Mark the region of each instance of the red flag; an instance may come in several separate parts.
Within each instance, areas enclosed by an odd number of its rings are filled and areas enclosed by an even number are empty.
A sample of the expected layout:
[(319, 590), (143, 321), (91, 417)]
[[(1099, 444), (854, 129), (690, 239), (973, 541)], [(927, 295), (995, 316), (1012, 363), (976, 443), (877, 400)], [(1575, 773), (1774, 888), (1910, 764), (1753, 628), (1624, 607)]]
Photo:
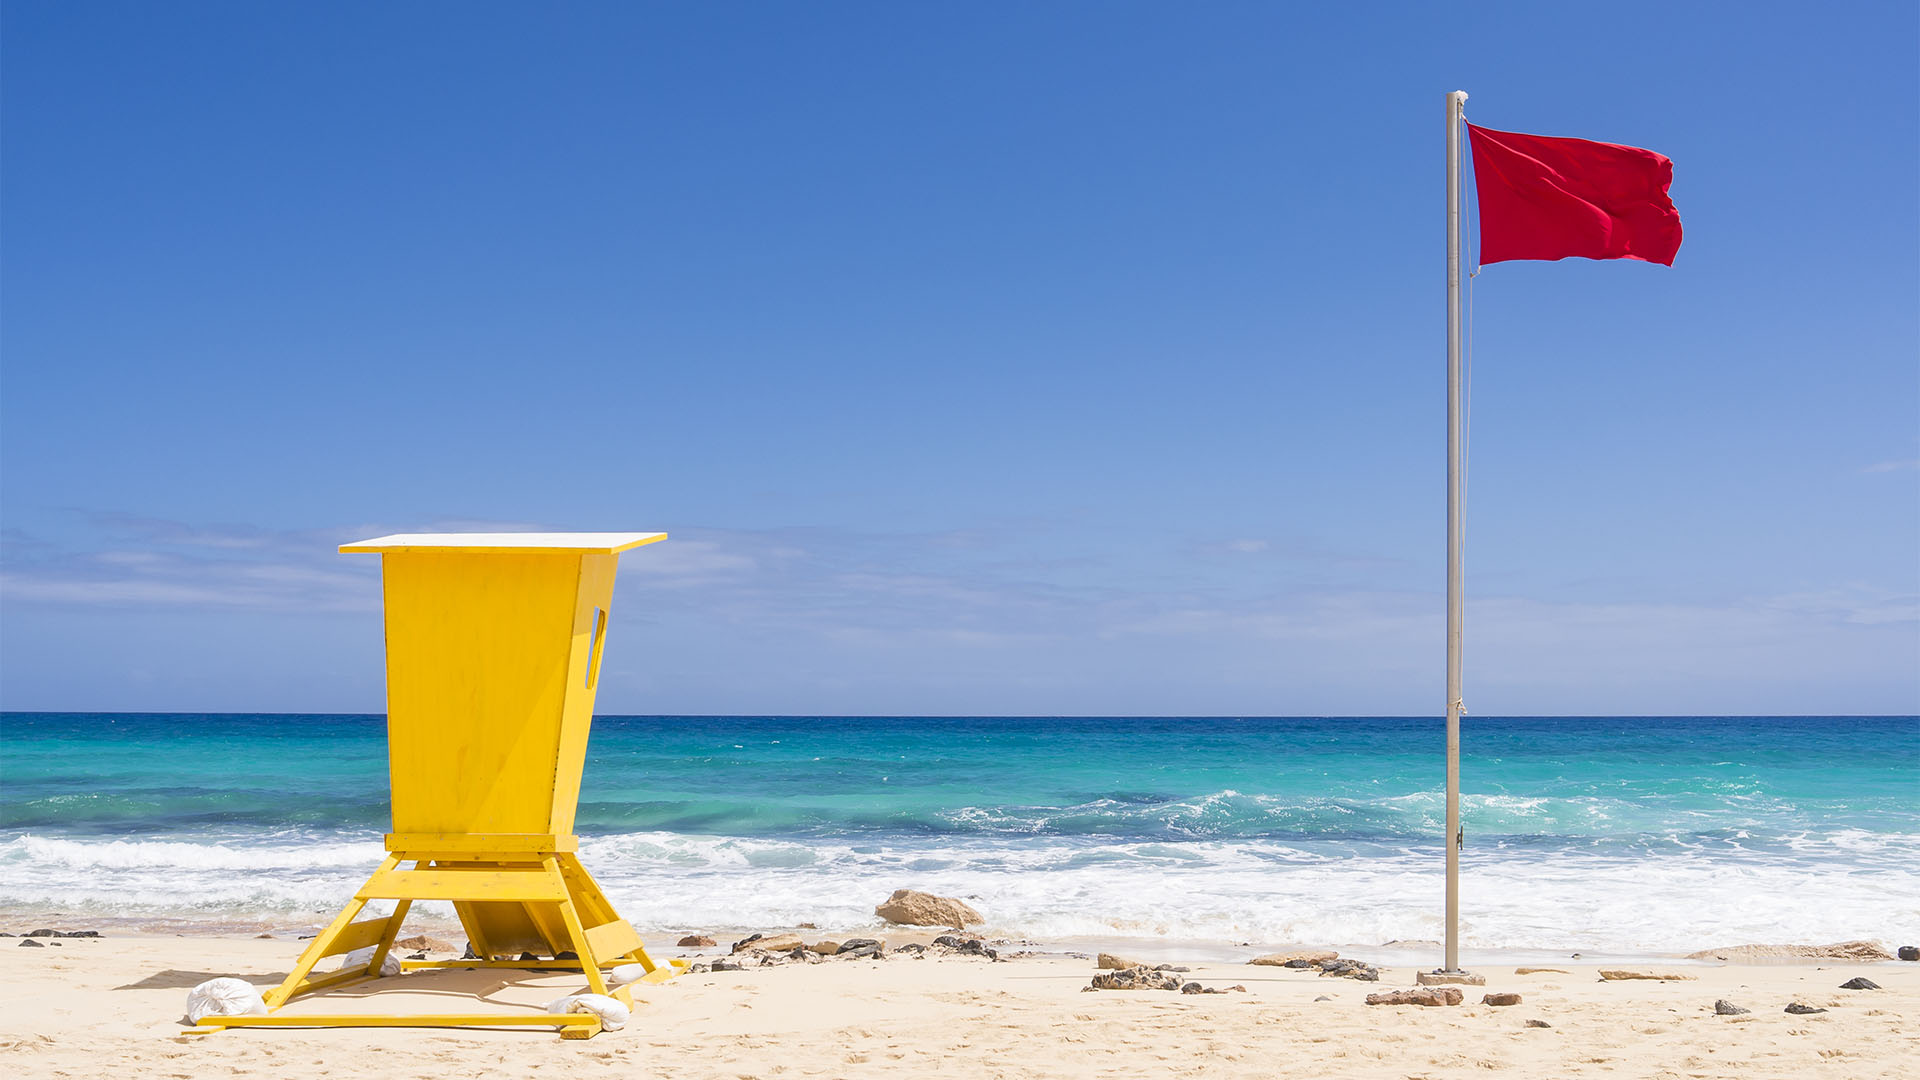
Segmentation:
[(1659, 153), (1635, 147), (1576, 139), (1495, 131), (1468, 124), (1481, 222), (1480, 263), (1516, 260), (1557, 260), (1569, 257), (1638, 260), (1671, 265), (1683, 238), (1679, 216), (1667, 193), (1672, 179), (1672, 161)]

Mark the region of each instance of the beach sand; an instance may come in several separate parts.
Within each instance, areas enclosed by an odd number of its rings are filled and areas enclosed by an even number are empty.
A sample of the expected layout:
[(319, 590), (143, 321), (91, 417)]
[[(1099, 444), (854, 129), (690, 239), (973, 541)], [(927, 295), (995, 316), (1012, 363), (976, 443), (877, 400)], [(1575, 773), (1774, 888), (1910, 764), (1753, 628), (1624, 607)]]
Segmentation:
[[(977, 958), (846, 960), (684, 976), (663, 985), (637, 987), (635, 1016), (624, 1029), (581, 1041), (563, 1041), (549, 1029), (260, 1029), (189, 1035), (181, 1019), (188, 988), (213, 976), (238, 975), (265, 989), (285, 973), (300, 943), (236, 937), (120, 935), (31, 948), (0, 938), (0, 1056), (10, 1077), (386, 1076), (649, 1076), (683, 1078), (925, 1076), (944, 1077), (1085, 1077), (1129, 1074), (1218, 1077), (1482, 1077), (1492, 1074), (1567, 1077), (1892, 1077), (1913, 1075), (1920, 1016), (1920, 963), (1686, 964), (1555, 963), (1567, 973), (1515, 974), (1515, 965), (1477, 965), (1488, 981), (1457, 1007), (1367, 1006), (1366, 994), (1413, 985), (1413, 967), (1383, 967), (1378, 984), (1239, 963), (1197, 963), (1186, 977), (1211, 987), (1246, 986), (1247, 993), (1187, 995), (1162, 991), (1083, 991), (1094, 971), (1093, 960), (1034, 955), (996, 963)], [(499, 1009), (534, 1005), (584, 987), (577, 973), (414, 973), (296, 1002), (294, 1008), (382, 1011), (447, 1007), (449, 991), (486, 991)], [(1601, 966), (1684, 973), (1686, 981), (1601, 981)], [(1518, 991), (1522, 1004), (1497, 1008), (1477, 1003), (1484, 992)], [(1863, 974), (1885, 989), (1849, 992), (1838, 985)], [(1751, 1009), (1745, 1017), (1714, 1014), (1719, 997)], [(1795, 1000), (1828, 1009), (1807, 1017), (1783, 1012)]]

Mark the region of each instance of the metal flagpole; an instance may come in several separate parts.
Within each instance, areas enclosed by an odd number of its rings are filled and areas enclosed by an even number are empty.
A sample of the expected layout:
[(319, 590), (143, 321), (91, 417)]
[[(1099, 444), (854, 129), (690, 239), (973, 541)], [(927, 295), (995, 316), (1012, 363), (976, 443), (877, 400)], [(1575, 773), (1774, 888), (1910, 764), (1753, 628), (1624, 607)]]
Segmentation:
[(1446, 724), (1446, 906), (1445, 973), (1460, 972), (1458, 960), (1458, 862), (1462, 839), (1459, 811), (1459, 722), (1462, 704), (1461, 672), (1464, 590), (1463, 557), (1464, 524), (1462, 517), (1460, 476), (1462, 455), (1461, 360), (1462, 351), (1460, 286), (1462, 185), (1460, 163), (1461, 124), (1467, 92), (1454, 91), (1447, 94), (1446, 184), (1447, 188), (1447, 449), (1447, 526), (1448, 530)]

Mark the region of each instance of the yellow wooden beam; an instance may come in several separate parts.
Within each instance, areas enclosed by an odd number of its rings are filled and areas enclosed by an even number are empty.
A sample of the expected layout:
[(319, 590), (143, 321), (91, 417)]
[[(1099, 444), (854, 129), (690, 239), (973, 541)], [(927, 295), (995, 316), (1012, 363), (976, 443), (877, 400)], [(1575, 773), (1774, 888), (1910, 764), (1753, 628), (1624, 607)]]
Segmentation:
[[(582, 962), (582, 969), (591, 993), (605, 996), (609, 989), (596, 962), (597, 956), (579, 919), (574, 905), (569, 896), (564, 903), (556, 905), (563, 921), (566, 933), (573, 945), (573, 950)], [(551, 857), (545, 861), (545, 868), (553, 885), (566, 895), (566, 884), (556, 857)]]
[(502, 852), (523, 852), (544, 855), (562, 851), (571, 852), (578, 850), (578, 836), (546, 833), (390, 833), (385, 836), (387, 851), (399, 853), (422, 851), (472, 854), (499, 859)]
[(378, 944), (392, 923), (390, 916), (353, 923), (348, 925), (324, 945), (320, 954), (322, 958), (349, 953), (358, 949)]
[[(439, 969), (517, 969), (547, 971), (584, 971), (584, 966), (576, 960), (457, 960), (429, 961), (401, 960), (403, 971)], [(605, 970), (620, 966), (627, 961), (622, 958), (613, 958), (596, 964), (600, 969)]]
[(585, 930), (585, 938), (591, 947), (593, 956), (598, 960), (604, 961), (612, 958), (625, 957), (642, 948), (642, 938), (626, 920), (615, 920)]
[(200, 1026), (223, 1027), (472, 1027), (537, 1026), (599, 1029), (601, 1021), (591, 1013), (541, 1014), (295, 1014), (277, 1013), (268, 1015), (206, 1016), (199, 1021)]
[(287, 1000), (324, 989), (333, 989), (375, 978), (374, 974), (362, 968), (344, 969), (321, 976), (309, 976), (302, 982), (294, 987), (287, 996)]
[(430, 870), (390, 871), (375, 874), (356, 895), (356, 899), (388, 898), (418, 900), (532, 901), (557, 902), (569, 899), (562, 882), (544, 870), (450, 869), (442, 867)]
[[(367, 900), (356, 897), (335, 918), (303, 951), (295, 965), (281, 985), (266, 992), (262, 998), (270, 1008), (283, 1004), (294, 994), (295, 988), (305, 980), (319, 960), (324, 957), (334, 938), (365, 908)], [(375, 876), (391, 871), (398, 865), (400, 859), (390, 854), (382, 862)]]

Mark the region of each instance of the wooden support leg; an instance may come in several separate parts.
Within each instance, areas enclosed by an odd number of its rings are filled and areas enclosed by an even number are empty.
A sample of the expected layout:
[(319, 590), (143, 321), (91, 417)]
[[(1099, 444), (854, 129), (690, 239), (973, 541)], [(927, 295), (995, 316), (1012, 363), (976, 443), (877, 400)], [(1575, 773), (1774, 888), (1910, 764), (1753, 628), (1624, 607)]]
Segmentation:
[[(367, 970), (369, 974), (378, 977), (385, 959), (391, 950), (413, 901), (405, 899), (396, 900), (395, 908), (390, 917), (386, 930), (375, 947), (375, 951)], [(423, 868), (427, 864), (423, 861), (415, 864), (416, 869)]]
[[(560, 852), (555, 854), (569, 887), (570, 894), (577, 898), (579, 913), (588, 923), (596, 926), (618, 919), (617, 913), (574, 852)], [(638, 961), (650, 975), (658, 969), (656, 964), (642, 945), (616, 957), (601, 957), (602, 962), (610, 963), (617, 959)]]
[[(570, 941), (578, 957), (591, 992), (600, 995), (607, 995), (609, 991), (600, 970), (599, 964), (570, 897), (559, 902), (558, 906)], [(555, 881), (565, 888), (565, 880), (555, 859), (549, 856), (542, 862)]]
[[(365, 907), (368, 902), (363, 899), (356, 899), (347, 905), (330, 925), (313, 939), (283, 983), (263, 995), (263, 1000), (269, 1009), (277, 1008), (293, 996), (318, 962), (330, 954), (329, 949), (332, 943)], [(382, 863), (377, 873), (389, 872), (398, 865), (398, 857), (390, 855)]]

